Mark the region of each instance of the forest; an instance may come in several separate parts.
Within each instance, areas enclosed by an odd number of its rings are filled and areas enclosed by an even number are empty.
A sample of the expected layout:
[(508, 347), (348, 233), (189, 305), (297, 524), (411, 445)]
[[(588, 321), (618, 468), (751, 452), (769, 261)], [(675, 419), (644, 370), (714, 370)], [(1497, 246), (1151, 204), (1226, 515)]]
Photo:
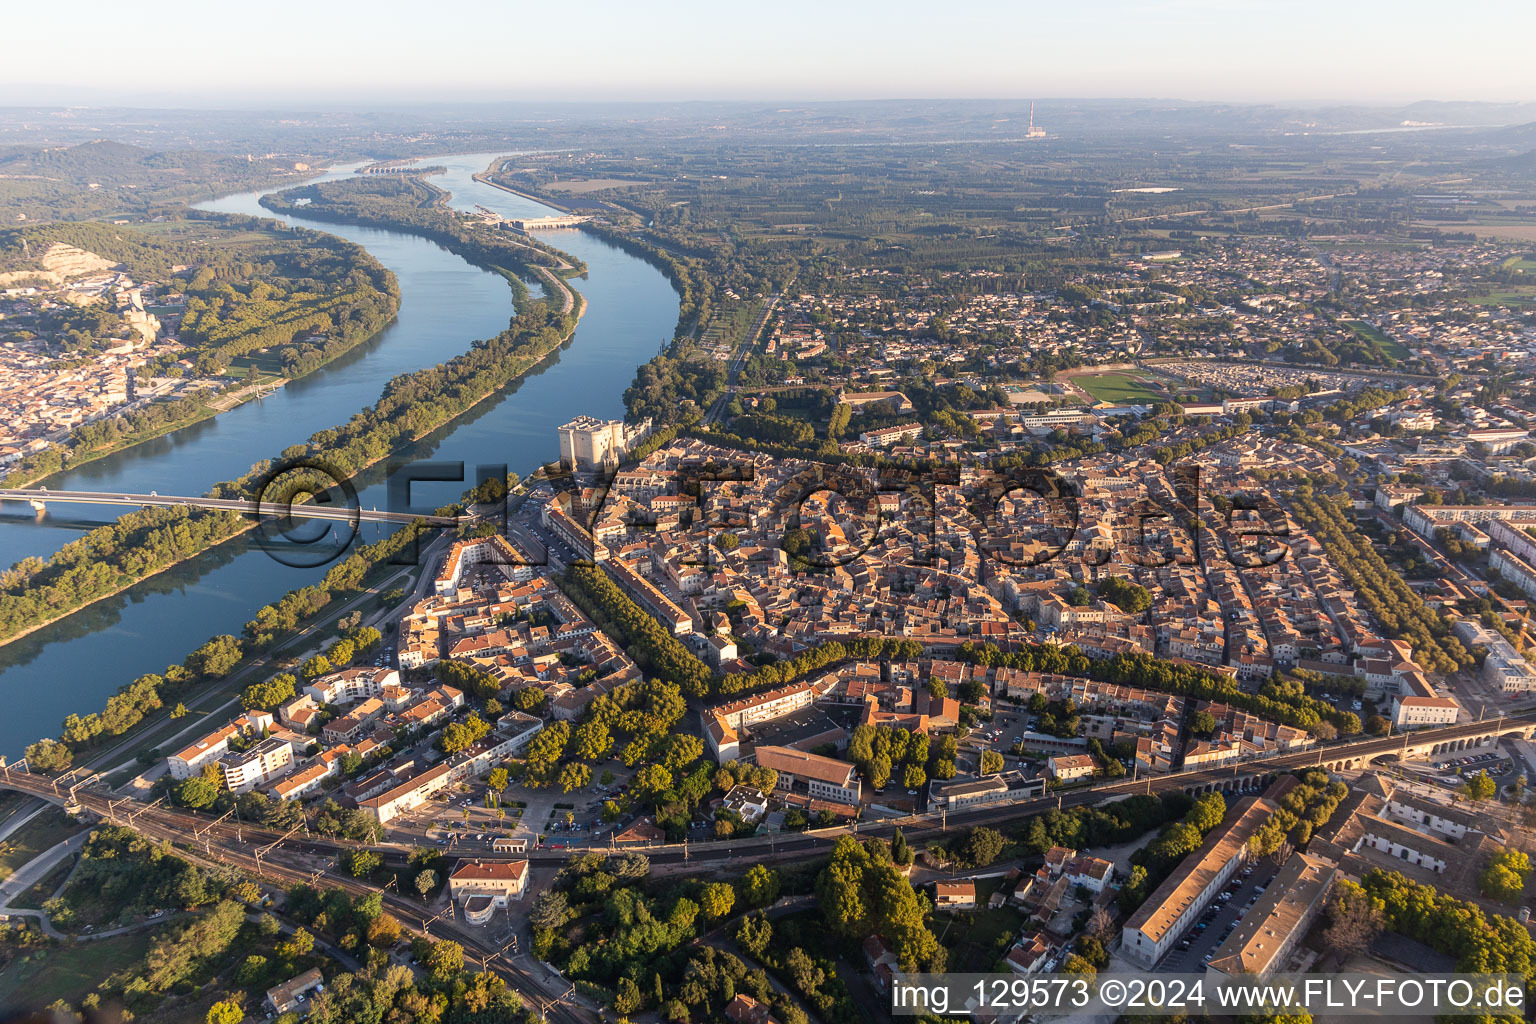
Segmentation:
[[(0, 232), (0, 267), (22, 273), (53, 243), (70, 245), (115, 262), (137, 283), (157, 282), (163, 295), (179, 297), (179, 305), (160, 306), (167, 334), (173, 334), (184, 348), (165, 352), (139, 369), (138, 378), (183, 375), (182, 360), (190, 361), (195, 375), (215, 379), (201, 392), (161, 401), (81, 425), (64, 442), (24, 459), (8, 472), (10, 482), (34, 481), (135, 442), (154, 437), (211, 414), (206, 401), (216, 393), (241, 387), (246, 377), (231, 374), (232, 361), (267, 352), (261, 367), (290, 378), (303, 376), (377, 334), (397, 313), (401, 294), (394, 276), (359, 246), (335, 237), (262, 219), (188, 211), (184, 217), (145, 228), (89, 222), (57, 224)], [(67, 314), (50, 312), (35, 325), (63, 359), (91, 357), (105, 340), (121, 333), (107, 328), (120, 317), (93, 305)], [(61, 321), (50, 329), (47, 317)]]
[(146, 218), (164, 214), (177, 215), (188, 202), (218, 194), (278, 184), (307, 176), (292, 162), (191, 150), (158, 151), (103, 139), (66, 147), (20, 147), (0, 149), (0, 205), (32, 222), (80, 220), (126, 215)]

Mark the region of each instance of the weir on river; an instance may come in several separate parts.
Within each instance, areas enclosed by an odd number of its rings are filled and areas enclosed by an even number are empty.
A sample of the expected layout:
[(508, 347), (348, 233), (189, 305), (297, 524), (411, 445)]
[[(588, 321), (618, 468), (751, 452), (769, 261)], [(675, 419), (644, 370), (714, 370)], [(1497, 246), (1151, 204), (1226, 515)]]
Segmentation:
[[(403, 298), (398, 319), (377, 336), (309, 376), (219, 416), (43, 481), (50, 489), (198, 494), (373, 403), (389, 379), (445, 360), (505, 328), (512, 313), (512, 293), (504, 280), (425, 240), (407, 233), (326, 223), (289, 215), (276, 219), (343, 237), (363, 246), (399, 278)], [(140, 674), (163, 671), (211, 636), (238, 633), (260, 607), (323, 575), (327, 569), (284, 566), (244, 536), (0, 648), (0, 695), (9, 711), (0, 718), (0, 754), (15, 757), (31, 741), (56, 734), (66, 714), (99, 711), (110, 694)], [(572, 283), (589, 304), (571, 342), (537, 369), (419, 443), (407, 456), (465, 463), (465, 483), (414, 484), (413, 507), (446, 505), (475, 481), (475, 466), (502, 465), (521, 475), (558, 456), (557, 426), (581, 412), (608, 418), (623, 416), (622, 395), (635, 371), (673, 333), (679, 297), (656, 268), (589, 235), (568, 229), (551, 238), (552, 244), (586, 262), (588, 274)], [(40, 516), (24, 504), (10, 503), (0, 511), (0, 566), (31, 555), (45, 558), (86, 530), (118, 518), (122, 507), (78, 505), (53, 509)], [(467, 212), (483, 207), (508, 220), (547, 217), (552, 209), (474, 180), (497, 154), (430, 159), (448, 170), (430, 180), (451, 193), (450, 205)], [(355, 481), (362, 507), (389, 508), (382, 465)], [(201, 204), (204, 209), (272, 218), (253, 191)], [(374, 540), (391, 526), (365, 523), (358, 539)], [(350, 177), (355, 168), (345, 167), (326, 177)]]

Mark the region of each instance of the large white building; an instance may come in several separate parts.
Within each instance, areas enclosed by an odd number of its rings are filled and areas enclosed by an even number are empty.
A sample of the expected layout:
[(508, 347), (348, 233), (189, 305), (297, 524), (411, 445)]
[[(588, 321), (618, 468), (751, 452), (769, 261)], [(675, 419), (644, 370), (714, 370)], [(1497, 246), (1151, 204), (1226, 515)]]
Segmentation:
[(243, 751), (229, 751), (219, 758), (219, 763), (226, 787), (233, 793), (244, 793), (288, 774), (293, 768), (293, 752), (289, 741), (273, 737), (262, 740)]
[(317, 678), (303, 688), (303, 692), (322, 704), (341, 705), (382, 696), (385, 688), (399, 685), (399, 673), (393, 669), (370, 666), (360, 666), (346, 669)]
[(761, 693), (703, 711), (704, 733), (712, 753), (720, 763), (740, 757), (739, 731), (744, 728), (791, 714), (812, 705), (814, 693), (809, 683), (801, 682)]
[(593, 469), (605, 466), (616, 466), (628, 452), (649, 430), (650, 420), (629, 427), (621, 420), (601, 420), (591, 416), (582, 415), (558, 428), (561, 462), (573, 469)]
[(259, 736), (274, 723), (271, 713), (254, 709), (244, 714), (230, 723), (196, 740), (185, 748), (167, 757), (168, 770), (173, 779), (184, 780), (201, 772), (202, 768), (223, 756), (229, 749), (230, 740), (237, 736)]
[(1399, 728), (1416, 728), (1455, 724), (1461, 708), (1453, 700), (1437, 697), (1395, 695), (1392, 700), (1393, 722)]
[(449, 876), (448, 884), (451, 898), (462, 906), (466, 922), (481, 925), (491, 919), (495, 909), (505, 907), (511, 901), (521, 899), (527, 886), (529, 864), (526, 860), (486, 862), (475, 860), (460, 862)]

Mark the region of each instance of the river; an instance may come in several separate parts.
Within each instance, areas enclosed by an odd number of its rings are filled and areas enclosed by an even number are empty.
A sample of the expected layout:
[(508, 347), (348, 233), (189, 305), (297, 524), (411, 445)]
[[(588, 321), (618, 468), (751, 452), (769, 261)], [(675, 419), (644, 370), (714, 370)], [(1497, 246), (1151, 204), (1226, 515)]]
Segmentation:
[[(403, 298), (398, 318), (378, 336), (301, 381), (207, 421), (48, 479), (49, 488), (197, 494), (372, 404), (389, 378), (445, 360), (505, 328), (512, 311), (512, 292), (500, 276), (473, 266), (436, 244), (406, 233), (325, 223), (287, 215), (281, 220), (337, 235), (362, 245), (399, 278)], [(0, 754), (16, 757), (28, 742), (56, 734), (64, 715), (99, 710), (109, 694), (142, 673), (162, 671), (212, 635), (238, 632), (255, 611), (288, 591), (318, 579), (326, 568), (294, 568), (277, 562), (246, 535), (0, 648), (0, 695), (8, 710), (0, 719)], [(589, 304), (571, 342), (534, 371), (418, 444), (409, 457), (464, 462), (472, 484), (475, 465), (504, 464), (520, 474), (559, 456), (555, 427), (579, 413), (615, 418), (623, 413), (622, 394), (636, 370), (673, 333), (679, 297), (660, 270), (576, 229), (559, 230), (540, 237), (587, 263), (588, 275), (572, 282)], [(44, 558), (82, 532), (122, 515), (121, 507), (56, 505), (40, 516), (9, 502), (0, 516), (0, 565), (34, 554)], [(425, 161), (448, 169), (430, 180), (451, 193), (453, 207), (472, 211), (477, 204), (507, 216), (548, 216), (550, 209), (474, 180), (496, 154), (473, 154)], [(200, 208), (270, 217), (253, 191), (202, 204)], [(467, 484), (416, 484), (412, 505), (430, 506), (454, 500)], [(362, 507), (388, 507), (381, 470), (357, 481)], [(364, 525), (361, 540), (373, 540), (381, 527)], [(347, 176), (347, 167), (327, 177)]]

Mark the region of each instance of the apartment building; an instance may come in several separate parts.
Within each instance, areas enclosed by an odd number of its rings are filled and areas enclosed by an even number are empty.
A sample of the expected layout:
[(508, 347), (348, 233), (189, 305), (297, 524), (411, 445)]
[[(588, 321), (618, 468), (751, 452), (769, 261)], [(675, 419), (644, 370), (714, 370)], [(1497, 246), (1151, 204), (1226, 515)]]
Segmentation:
[(774, 769), (778, 773), (777, 788), (790, 792), (796, 782), (802, 782), (811, 797), (848, 804), (858, 805), (861, 792), (861, 785), (854, 766), (850, 763), (781, 746), (760, 746), (755, 750), (758, 765)]
[(269, 736), (242, 752), (230, 751), (221, 756), (218, 761), (226, 787), (233, 793), (244, 793), (288, 774), (292, 769), (294, 763), (292, 747), (288, 741)]
[(369, 698), (381, 697), (386, 687), (397, 687), (400, 681), (398, 672), (392, 669), (369, 666), (359, 666), (318, 677), (303, 688), (303, 693), (321, 704), (345, 705)]
[(739, 757), (739, 731), (747, 727), (780, 718), (810, 706), (815, 698), (810, 683), (803, 682), (782, 687), (703, 711), (704, 733), (713, 755), (722, 763)]
[(184, 780), (198, 774), (204, 766), (214, 762), (229, 750), (230, 741), (237, 736), (259, 736), (273, 724), (273, 716), (266, 711), (255, 710), (247, 712), (232, 722), (200, 738), (166, 759), (169, 772), (173, 779)]

